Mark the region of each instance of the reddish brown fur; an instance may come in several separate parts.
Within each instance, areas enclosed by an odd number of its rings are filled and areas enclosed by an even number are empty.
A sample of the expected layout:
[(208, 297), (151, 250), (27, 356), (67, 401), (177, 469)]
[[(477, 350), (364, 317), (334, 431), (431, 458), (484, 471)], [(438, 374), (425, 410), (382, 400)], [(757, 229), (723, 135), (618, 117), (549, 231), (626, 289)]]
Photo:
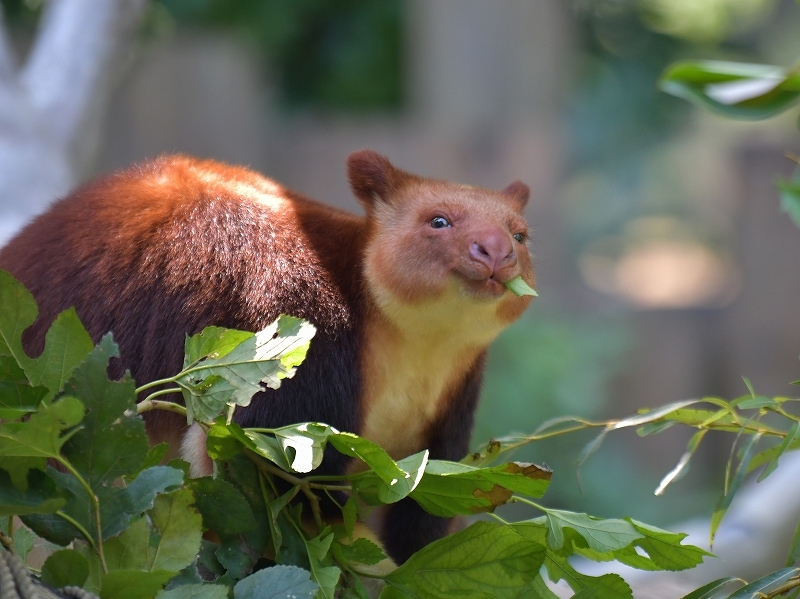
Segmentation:
[[(0, 251), (0, 265), (21, 280), (39, 301), (40, 316), (23, 338), (29, 353), (41, 352), (46, 329), (59, 312), (73, 304), (95, 340), (111, 329), (120, 346), (121, 358), (109, 371), (115, 377), (130, 369), (139, 385), (172, 374), (181, 368), (183, 339), (210, 324), (250, 330), (259, 330), (283, 312), (309, 319), (320, 329), (299, 375), (277, 390), (259, 394), (248, 408), (237, 410), (236, 419), (244, 426), (274, 426), (307, 420), (325, 421), (383, 444), (396, 459), (428, 447), (432, 458), (460, 459), (467, 451), (486, 349), (494, 337), (523, 311), (531, 299), (512, 296), (501, 284), (519, 274), (533, 287), (533, 272), (526, 246), (511, 236), (528, 233), (522, 213), (529, 189), (519, 181), (498, 192), (423, 178), (394, 168), (386, 158), (367, 150), (351, 154), (347, 168), (353, 190), (368, 216), (355, 216), (307, 199), (245, 169), (179, 156), (163, 157), (96, 180), (58, 202)], [(423, 513), (411, 500), (397, 503), (383, 533), (390, 554), (399, 560), (445, 532), (446, 522)], [(171, 416), (160, 415), (147, 421), (152, 440), (176, 440), (185, 428)], [(330, 451), (322, 467), (330, 472), (343, 472), (347, 466), (342, 456)], [(450, 226), (433, 228), (432, 221), (441, 216)]]

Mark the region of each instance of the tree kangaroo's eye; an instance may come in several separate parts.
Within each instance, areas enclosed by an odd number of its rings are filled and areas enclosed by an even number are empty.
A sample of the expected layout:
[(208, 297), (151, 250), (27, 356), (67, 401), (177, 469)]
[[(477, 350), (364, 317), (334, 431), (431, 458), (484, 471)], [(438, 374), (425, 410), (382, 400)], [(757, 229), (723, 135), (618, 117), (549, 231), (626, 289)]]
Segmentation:
[(518, 233), (513, 235), (513, 237), (517, 242), (522, 243), (524, 242), (525, 238), (525, 234), (523, 233)]
[(437, 216), (430, 220), (429, 223), (430, 226), (435, 229), (439, 229), (448, 227), (452, 226), (450, 222), (445, 218), (441, 216)]

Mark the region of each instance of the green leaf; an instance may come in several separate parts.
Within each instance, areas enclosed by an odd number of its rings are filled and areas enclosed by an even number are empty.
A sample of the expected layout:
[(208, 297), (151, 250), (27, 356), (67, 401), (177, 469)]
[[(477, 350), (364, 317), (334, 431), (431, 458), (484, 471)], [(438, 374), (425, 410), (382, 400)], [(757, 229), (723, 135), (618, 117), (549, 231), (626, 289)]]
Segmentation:
[(100, 494), (101, 502), (101, 515), (104, 539), (115, 535), (125, 529), (136, 516), (153, 507), (157, 495), (178, 488), (183, 482), (184, 476), (182, 471), (168, 466), (154, 466), (143, 471), (130, 483), (124, 488), (115, 487), (103, 490)]
[(62, 508), (66, 502), (63, 491), (54, 484), (53, 480), (40, 470), (28, 470), (25, 484), (25, 491), (18, 489), (16, 485), (12, 484), (10, 474), (0, 469), (0, 516), (24, 516), (30, 514), (41, 514), (52, 513)]
[(166, 570), (177, 572), (194, 562), (196, 556), (200, 549), (202, 522), (201, 516), (193, 506), (194, 499), (190, 489), (181, 489), (171, 493), (157, 496), (153, 509), (149, 512), (152, 523), (159, 535), (158, 543), (148, 547), (149, 570), (153, 571), (158, 570)]
[(225, 424), (225, 418), (219, 418), (210, 428), (207, 433), (207, 439), (206, 443), (208, 454), (213, 460), (228, 460), (241, 453), (243, 446), (258, 452), (256, 445), (245, 433), (243, 429), (235, 423)]
[(767, 478), (777, 467), (780, 458), (789, 448), (793, 443), (800, 443), (800, 422), (795, 422), (790, 429), (778, 447), (776, 452), (769, 462), (767, 466), (757, 479), (760, 482)]
[(682, 456), (677, 464), (660, 482), (654, 493), (657, 496), (661, 496), (668, 485), (684, 476), (688, 470), (689, 462), (699, 446), (708, 429), (701, 429), (694, 434), (688, 443), (686, 451)]
[[(683, 545), (682, 541), (688, 535), (681, 533), (673, 533), (656, 528), (631, 519), (627, 519), (643, 537), (635, 540), (628, 546), (613, 552), (614, 558), (627, 565), (638, 569), (655, 571), (659, 570), (676, 571), (690, 569), (701, 563), (704, 557), (713, 555), (700, 548), (690, 545)], [(636, 551), (635, 547), (640, 547), (647, 555), (645, 557)]]
[(14, 550), (23, 562), (27, 560), (28, 555), (34, 546), (36, 535), (26, 527), (22, 526), (16, 529), (13, 534), (13, 540)]
[(51, 398), (62, 388), (71, 371), (81, 362), (92, 348), (92, 343), (88, 334), (79, 321), (75, 312), (72, 308), (60, 314), (46, 334), (44, 351), (37, 359), (30, 359), (23, 349), (21, 339), (22, 332), (35, 321), (38, 311), (33, 297), (19, 282), (6, 272), (0, 270), (0, 304), (3, 308), (0, 312), (0, 355), (12, 357), (25, 373), (32, 386), (44, 386), (48, 391), (47, 397)]
[(428, 459), (427, 450), (395, 462), (381, 447), (374, 443), (351, 433), (337, 433), (329, 436), (328, 441), (342, 454), (358, 458), (370, 467), (372, 471), (354, 481), (358, 492), (365, 499), (374, 493), (382, 504), (394, 503), (405, 497), (416, 488), (422, 478)]
[(193, 336), (186, 336), (185, 349), (184, 369), (185, 369), (204, 359), (209, 358), (215, 359), (223, 357), (243, 342), (256, 334), (250, 332), (213, 326), (209, 326), (199, 333)]
[(156, 596), (156, 599), (227, 599), (231, 588), (224, 585), (208, 584), (188, 584), (164, 591), (159, 592)]
[(791, 566), (796, 563), (800, 556), (800, 522), (798, 522), (792, 540), (788, 557), (786, 563), (787, 567)]
[(762, 396), (756, 396), (743, 400), (737, 404), (737, 407), (741, 409), (757, 409), (778, 407), (781, 404), (773, 398)]
[(194, 493), (196, 506), (202, 516), (204, 527), (221, 534), (229, 534), (243, 532), (256, 527), (256, 521), (250, 506), (243, 496), (230, 484), (219, 478), (203, 477), (190, 480), (188, 485)]
[(136, 570), (132, 571), (115, 570), (101, 576), (100, 599), (144, 599), (153, 598), (175, 574), (175, 572), (161, 571), (144, 572)]
[(421, 481), (411, 494), (412, 498), (431, 514), (446, 517), (465, 515), (494, 510), (497, 506), (505, 504), (514, 492), (537, 498), (543, 495), (549, 484), (552, 473), (533, 464), (513, 462), (486, 468), (477, 468), (460, 463), (433, 460), (428, 463)]
[(319, 586), (319, 593), (326, 599), (334, 599), (335, 589), (341, 574), (341, 570), (337, 567), (332, 565), (332, 560), (329, 554), (329, 550), (334, 537), (333, 533), (324, 531), (320, 535), (305, 542), (312, 574), (312, 579), (316, 581)]
[[(293, 377), (296, 367), (305, 355), (316, 330), (309, 322), (282, 314), (274, 323), (251, 336), (240, 336), (238, 345), (232, 348), (225, 346), (226, 354), (213, 357), (208, 357), (178, 375), (177, 381), (182, 388), (190, 422), (201, 415), (205, 421), (212, 421), (228, 403), (246, 407), (255, 393), (263, 390), (262, 383), (270, 388), (278, 389), (282, 379)], [(224, 343), (233, 344), (233, 337)]]
[(65, 548), (50, 555), (42, 566), (41, 575), (42, 582), (54, 588), (61, 588), (67, 586), (83, 586), (89, 574), (89, 567), (86, 558), (75, 550)]
[(48, 389), (42, 386), (36, 387), (31, 386), (24, 372), (13, 358), (8, 356), (0, 356), (0, 419), (7, 420), (14, 420), (27, 413), (35, 411), (41, 401), (48, 393)]
[(75, 369), (72, 378), (65, 384), (65, 392), (80, 399), (87, 411), (82, 428), (64, 447), (64, 455), (85, 479), (96, 493), (102, 487), (109, 487), (120, 477), (137, 472), (147, 457), (149, 445), (142, 418), (124, 416), (125, 410), (134, 410), (136, 402), (135, 385), (128, 375), (114, 382), (108, 380), (107, 367), (110, 357), (118, 357), (118, 349), (110, 335), (105, 335), (83, 363)]
[(533, 289), (523, 280), (521, 276), (517, 276), (510, 280), (505, 282), (504, 286), (517, 296), (521, 296), (528, 295), (536, 297), (539, 296), (534, 289)]
[(759, 579), (743, 587), (730, 596), (729, 599), (760, 599), (765, 596), (781, 587), (791, 579), (796, 578), (800, 572), (800, 568), (784, 568)]
[(789, 215), (795, 225), (800, 226), (800, 181), (797, 180), (797, 173), (790, 181), (778, 181), (776, 184), (779, 191), (780, 203), (781, 210)]
[(601, 553), (607, 553), (628, 546), (634, 541), (644, 536), (628, 521), (616, 519), (599, 519), (586, 514), (556, 510), (547, 510), (546, 519), (549, 532), (547, 538), (548, 546), (555, 550), (562, 549), (568, 537), (565, 533), (566, 529), (571, 529), (584, 540), (591, 550)]
[(136, 474), (148, 468), (159, 465), (163, 461), (167, 454), (170, 445), (166, 442), (162, 442), (150, 448), (146, 456), (144, 461), (140, 466), (139, 470)]
[(256, 562), (259, 556), (254, 554), (239, 535), (225, 535), (221, 537), (221, 544), (215, 553), (218, 560), (225, 569), (228, 577), (233, 580), (239, 580), (244, 578), (251, 573)]
[(338, 542), (336, 544), (341, 555), (345, 560), (366, 565), (374, 565), (387, 558), (381, 548), (373, 542), (366, 538), (361, 537), (356, 539), (350, 544)]
[[(259, 473), (251, 460), (240, 454), (226, 462), (224, 473), (228, 482), (233, 484), (249, 504), (250, 510), (255, 520), (255, 525), (243, 533), (246, 542), (257, 553), (262, 554), (273, 542), (270, 524), (270, 516), (264, 503), (269, 497), (265, 481)], [(279, 540), (274, 545), (280, 545)]]
[(335, 429), (325, 424), (313, 423), (303, 423), (275, 429), (274, 434), (282, 449), (293, 471), (301, 473), (307, 473), (317, 468), (322, 462), (324, 449), (329, 436), (338, 433)]
[(84, 418), (84, 405), (73, 397), (64, 397), (51, 405), (44, 405), (25, 422), (13, 422), (0, 424), (0, 457), (4, 458), (0, 463), (11, 476), (14, 485), (24, 491), (27, 483), (27, 473), (30, 468), (44, 469), (48, 458), (59, 458), (62, 446), (80, 430), (74, 427)]
[(59, 391), (63, 389), (65, 384), (76, 367), (83, 362), (94, 346), (86, 330), (81, 323), (74, 308), (69, 308), (58, 316), (46, 334), (44, 351), (39, 357), (22, 364), (30, 381), (33, 386), (44, 386), (50, 391), (48, 398), (53, 397)]
[(564, 579), (576, 593), (573, 597), (582, 597), (596, 599), (633, 599), (633, 595), (629, 585), (617, 574), (607, 574), (597, 577), (590, 576), (577, 572), (569, 563), (566, 558), (548, 552), (545, 563), (550, 581), (557, 582)]
[(757, 433), (749, 438), (742, 450), (742, 457), (727, 492), (719, 499), (711, 520), (710, 536), (709, 545), (713, 547), (713, 540), (717, 530), (729, 508), (735, 494), (741, 485), (748, 471), (749, 464), (755, 451), (757, 444), (761, 437), (761, 433)]
[(715, 580), (699, 588), (684, 596), (682, 599), (711, 599), (717, 596), (720, 589), (732, 582), (743, 582), (741, 579), (737, 578), (728, 577)]
[(284, 599), (288, 597), (295, 599), (314, 599), (318, 590), (318, 585), (311, 580), (309, 572), (298, 567), (278, 565), (260, 570), (238, 582), (234, 588), (234, 599)]
[(498, 598), (496, 599), (518, 598), (520, 589), (534, 580), (545, 558), (546, 550), (544, 546), (528, 538), (514, 527), (506, 526), (491, 522), (477, 522), (460, 532), (432, 543), (416, 553), (406, 562), (386, 577), (387, 586), (381, 594), (381, 599), (389, 599), (402, 597), (437, 598), (456, 596)]
[(682, 61), (667, 68), (660, 78), (659, 85), (662, 90), (677, 97), (687, 100), (724, 116), (755, 120), (768, 118), (780, 113), (794, 104), (800, 96), (800, 75), (775, 66), (715, 61)]

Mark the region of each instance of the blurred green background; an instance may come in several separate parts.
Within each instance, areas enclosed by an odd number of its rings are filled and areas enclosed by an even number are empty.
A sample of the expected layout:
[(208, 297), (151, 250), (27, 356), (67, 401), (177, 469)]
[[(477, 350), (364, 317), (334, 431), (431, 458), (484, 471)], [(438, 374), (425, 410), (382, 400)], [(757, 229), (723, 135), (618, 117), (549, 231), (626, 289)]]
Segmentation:
[[(792, 64), (800, 53), (800, 8), (791, 0), (505, 0), (489, 3), (453, 0), (157, 0), (149, 12), (129, 74), (110, 109), (102, 149), (90, 175), (162, 152), (182, 151), (250, 164), (303, 193), (356, 210), (343, 176), (344, 156), (359, 147), (376, 147), (404, 169), (496, 188), (520, 177), (534, 189), (530, 211), (540, 296), (526, 315), (493, 345), (474, 439), (477, 443), (513, 432), (531, 432), (547, 418), (569, 414), (595, 419), (627, 416), (636, 409), (707, 394), (733, 397), (746, 391), (740, 376), (749, 376), (762, 394), (792, 393), (800, 344), (792, 298), (800, 285), (791, 264), (800, 235), (780, 214), (772, 180), (792, 167), (781, 152), (795, 144), (793, 114), (769, 124), (737, 124), (707, 115), (657, 90), (658, 75), (675, 59), (691, 57)], [(546, 503), (603, 516), (629, 515), (658, 525), (713, 510), (728, 450), (726, 440), (709, 436), (689, 476), (657, 499), (651, 492), (680, 456), (690, 433), (673, 428), (661, 437), (639, 439), (632, 433), (613, 434), (581, 470), (582, 493), (573, 464), (592, 434), (576, 434), (529, 446), (515, 457), (549, 464), (556, 472)], [(21, 53), (29, 44), (43, 2), (33, 0), (1, 0)]]

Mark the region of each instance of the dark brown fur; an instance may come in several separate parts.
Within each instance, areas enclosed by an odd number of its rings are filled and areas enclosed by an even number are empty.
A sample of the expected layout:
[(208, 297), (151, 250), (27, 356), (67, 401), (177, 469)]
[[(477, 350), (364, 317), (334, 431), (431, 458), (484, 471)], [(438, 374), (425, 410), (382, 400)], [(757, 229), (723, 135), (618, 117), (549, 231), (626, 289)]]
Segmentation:
[[(182, 366), (184, 337), (211, 325), (258, 331), (284, 312), (307, 319), (319, 327), (306, 361), (292, 381), (256, 397), (248, 408), (236, 410), (236, 420), (244, 426), (272, 427), (302, 421), (320, 421), (365, 435), (390, 447), (395, 458), (428, 447), (432, 458), (459, 460), (467, 451), (487, 343), (528, 305), (529, 298), (514, 298), (497, 283), (521, 274), (533, 286), (529, 253), (509, 237), (525, 227), (520, 211), (527, 200), (528, 188), (517, 181), (500, 193), (416, 177), (395, 168), (382, 156), (366, 150), (351, 155), (348, 165), (352, 190), (368, 211), (365, 219), (301, 197), (248, 170), (181, 156), (163, 157), (93, 181), (52, 206), (0, 251), (0, 266), (18, 278), (36, 297), (41, 315), (23, 337), (28, 353), (40, 353), (46, 330), (59, 312), (73, 305), (95, 341), (112, 330), (122, 355), (108, 370), (116, 378), (128, 368), (139, 385), (175, 374)], [(446, 532), (447, 522), (424, 513), (409, 499), (394, 506), (382, 535), (390, 555), (399, 561)], [(151, 441), (178, 442), (186, 426), (172, 415), (161, 413), (146, 417)], [(469, 318), (474, 304), (474, 317), (491, 321), (480, 336), (463, 336), (455, 322), (440, 322), (454, 305)], [(349, 466), (341, 455), (329, 451), (322, 467), (329, 472), (343, 473)], [(430, 228), (429, 221), (445, 211), (454, 224), (450, 231)], [(427, 370), (412, 360), (418, 338), (427, 360)], [(396, 401), (385, 399), (407, 383), (410, 390)], [(403, 418), (422, 422), (407, 435)], [(429, 371), (444, 381), (433, 385)], [(388, 368), (382, 360), (391, 360), (397, 369)]]

